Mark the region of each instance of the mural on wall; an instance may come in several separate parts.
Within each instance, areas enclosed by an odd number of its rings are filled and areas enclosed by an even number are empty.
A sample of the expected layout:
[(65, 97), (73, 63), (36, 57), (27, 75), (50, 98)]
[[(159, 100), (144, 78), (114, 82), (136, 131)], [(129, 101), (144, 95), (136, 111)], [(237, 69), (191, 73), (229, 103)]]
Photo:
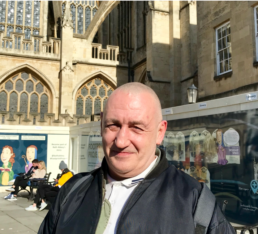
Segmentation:
[(32, 161), (35, 159), (42, 160), (47, 164), (47, 134), (14, 134), (0, 133), (0, 143), (1, 157), (0, 172), (1, 170), (0, 177), (0, 186), (6, 186), (9, 182), (13, 180), (14, 176), (20, 173), (24, 173), (28, 171), (32, 165)]

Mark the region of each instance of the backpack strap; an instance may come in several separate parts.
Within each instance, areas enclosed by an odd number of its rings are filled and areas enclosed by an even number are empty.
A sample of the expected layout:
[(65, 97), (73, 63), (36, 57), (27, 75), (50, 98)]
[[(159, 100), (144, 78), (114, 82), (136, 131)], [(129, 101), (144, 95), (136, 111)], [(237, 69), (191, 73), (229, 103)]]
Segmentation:
[(208, 230), (209, 225), (214, 211), (216, 201), (215, 196), (214, 196), (206, 185), (207, 184), (201, 183), (203, 188), (199, 197), (196, 209), (194, 215), (195, 230), (195, 234), (206, 234)]

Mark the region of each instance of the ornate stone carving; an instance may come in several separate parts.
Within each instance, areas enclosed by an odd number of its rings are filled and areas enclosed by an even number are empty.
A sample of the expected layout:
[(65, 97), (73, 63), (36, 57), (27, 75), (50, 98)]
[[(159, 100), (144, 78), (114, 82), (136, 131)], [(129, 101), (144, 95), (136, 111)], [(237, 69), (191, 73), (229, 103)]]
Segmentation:
[(72, 15), (70, 9), (70, 5), (68, 1), (67, 1), (65, 5), (65, 8), (64, 13), (62, 19), (62, 26), (63, 28), (67, 27), (71, 27), (69, 28), (73, 29), (73, 24)]
[(63, 67), (61, 71), (66, 72), (74, 72), (74, 71), (70, 66), (68, 62), (65, 63), (67, 64)]

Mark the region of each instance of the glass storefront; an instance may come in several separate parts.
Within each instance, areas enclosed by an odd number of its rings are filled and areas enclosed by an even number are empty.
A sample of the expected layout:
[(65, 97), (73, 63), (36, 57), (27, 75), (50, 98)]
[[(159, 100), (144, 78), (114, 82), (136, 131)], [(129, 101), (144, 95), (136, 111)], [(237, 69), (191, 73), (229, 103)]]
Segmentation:
[(228, 203), (225, 212), (227, 219), (231, 222), (247, 225), (254, 225), (258, 224), (258, 109), (254, 110), (240, 111), (185, 119), (168, 121), (168, 128), (162, 146), (166, 151), (167, 159), (179, 169), (200, 181), (205, 183), (209, 187), (216, 197), (218, 202), (221, 206), (225, 199)]

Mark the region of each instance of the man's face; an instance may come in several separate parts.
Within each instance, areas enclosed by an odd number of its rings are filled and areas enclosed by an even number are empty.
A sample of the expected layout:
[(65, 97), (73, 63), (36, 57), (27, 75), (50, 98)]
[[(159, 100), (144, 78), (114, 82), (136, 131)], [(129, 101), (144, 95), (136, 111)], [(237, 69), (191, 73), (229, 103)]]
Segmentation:
[(102, 134), (103, 148), (109, 168), (110, 175), (117, 178), (128, 178), (136, 176), (145, 170), (155, 158), (155, 153), (156, 145), (161, 143), (166, 130), (167, 122), (158, 120), (157, 115), (158, 110), (155, 103), (152, 99), (151, 95), (147, 93), (143, 93), (139, 95), (134, 95), (120, 91), (115, 92), (107, 103), (107, 108), (102, 120)]
[(35, 149), (31, 147), (29, 148), (27, 148), (26, 155), (27, 158), (29, 162), (32, 162), (35, 158)]

